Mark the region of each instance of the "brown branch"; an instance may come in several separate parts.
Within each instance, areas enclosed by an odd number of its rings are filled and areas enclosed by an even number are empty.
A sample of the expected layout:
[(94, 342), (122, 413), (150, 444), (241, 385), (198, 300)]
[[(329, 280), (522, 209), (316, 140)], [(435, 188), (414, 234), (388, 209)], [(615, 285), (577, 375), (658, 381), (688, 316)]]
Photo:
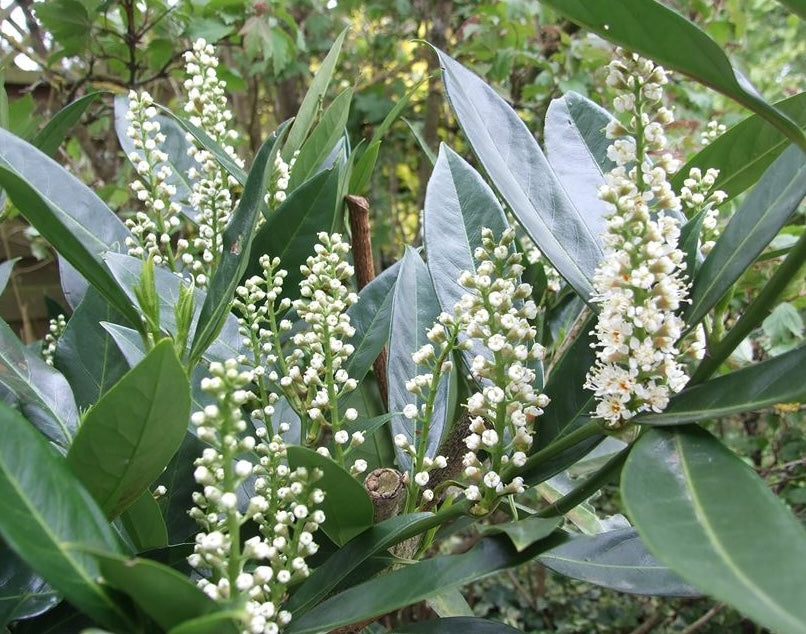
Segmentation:
[(684, 629), (680, 634), (692, 634), (710, 621), (725, 605), (721, 603), (717, 603), (709, 610), (706, 613)]

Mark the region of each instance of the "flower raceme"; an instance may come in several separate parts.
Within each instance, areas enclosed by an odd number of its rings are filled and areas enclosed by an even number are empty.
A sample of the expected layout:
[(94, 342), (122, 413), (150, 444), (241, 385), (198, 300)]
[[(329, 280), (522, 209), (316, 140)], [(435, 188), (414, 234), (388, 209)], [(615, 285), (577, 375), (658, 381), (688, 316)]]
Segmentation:
[[(686, 326), (677, 314), (682, 304), (689, 301), (683, 251), (679, 249), (681, 201), (671, 189), (667, 174), (677, 169), (677, 162), (667, 153), (664, 127), (673, 121), (672, 111), (660, 105), (667, 77), (663, 68), (646, 59), (619, 49), (609, 67), (608, 84), (619, 92), (613, 104), (626, 121), (613, 120), (606, 128), (607, 137), (614, 139), (607, 155), (617, 166), (606, 175), (606, 184), (600, 189), (599, 196), (610, 205), (603, 238), (604, 256), (593, 277), (594, 294), (591, 299), (600, 307), (595, 331), (596, 363), (588, 375), (585, 386), (593, 391), (597, 402), (595, 413), (610, 428), (619, 428), (639, 413), (649, 411), (660, 412), (667, 406), (670, 396), (683, 388), (688, 380), (684, 367), (678, 360), (677, 342)], [(695, 182), (686, 181), (694, 188)]]

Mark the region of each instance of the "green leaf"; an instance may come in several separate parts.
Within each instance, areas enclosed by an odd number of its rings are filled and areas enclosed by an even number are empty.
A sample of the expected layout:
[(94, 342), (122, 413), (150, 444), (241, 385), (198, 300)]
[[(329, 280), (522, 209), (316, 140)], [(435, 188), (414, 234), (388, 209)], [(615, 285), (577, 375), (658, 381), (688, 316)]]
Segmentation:
[(39, 431), (60, 447), (67, 448), (78, 425), (79, 414), (69, 385), (62, 374), (45, 363), (40, 356), (22, 344), (6, 323), (0, 320), (0, 395), (4, 401), (17, 407)]
[(58, 340), (54, 360), (55, 367), (60, 370), (70, 385), (79, 409), (86, 410), (126, 373), (129, 366), (110, 335), (99, 323), (103, 321), (113, 322), (123, 320), (122, 316), (94, 289), (90, 288), (68, 321), (66, 329)]
[(806, 20), (806, 2), (803, 0), (778, 0), (778, 2), (784, 5), (791, 11), (797, 15), (803, 20)]
[(806, 385), (802, 371), (806, 364), (806, 344), (775, 357), (684, 390), (670, 399), (669, 405), (662, 413), (643, 415), (636, 418), (634, 422), (653, 425), (677, 425), (708, 420), (748, 411), (755, 411), (780, 403), (800, 402), (806, 398)]
[(326, 518), (321, 528), (330, 539), (341, 546), (373, 524), (373, 508), (367, 492), (359, 482), (332, 460), (304, 447), (292, 446), (287, 449), (290, 468), (306, 467), (310, 471), (317, 468), (323, 472), (323, 477), (315, 485), (325, 491), (325, 498), (321, 506)]
[(67, 466), (65, 461), (27, 421), (4, 404), (0, 404), (0, 427), (3, 437), (0, 447), (0, 534), (22, 559), (70, 602), (103, 624), (119, 625), (128, 621), (118, 604), (96, 581), (99, 571), (92, 558), (80, 551), (81, 547), (93, 547), (115, 553), (119, 551), (118, 542), (112, 529), (96, 504)]
[(350, 377), (360, 382), (370, 369), (389, 339), (392, 309), (392, 301), (401, 263), (397, 262), (365, 286), (359, 293), (359, 301), (348, 308), (347, 312), (355, 332), (349, 343), (354, 346), (354, 352), (348, 359), (344, 366)]
[(324, 162), (343, 135), (349, 113), (353, 90), (348, 88), (338, 95), (324, 112), (321, 118), (300, 150), (290, 176), (289, 189), (292, 191), (320, 169)]
[(48, 611), (60, 601), (59, 595), (38, 575), (9, 548), (5, 545), (0, 545), (0, 609), (0, 628), (15, 620), (31, 618)]
[(471, 617), (449, 617), (412, 623), (397, 627), (393, 630), (391, 634), (454, 634), (458, 632), (465, 634), (510, 634), (522, 631), (500, 622)]
[(545, 0), (546, 4), (583, 27), (614, 43), (653, 59), (667, 69), (676, 70), (730, 97), (771, 122), (794, 142), (806, 150), (806, 135), (791, 119), (765, 101), (743, 75), (733, 67), (720, 46), (696, 26), (674, 11), (653, 0), (611, 0), (606, 3), (583, 0)]
[(622, 472), (621, 492), (628, 511), (646, 545), (653, 554), (697, 588), (730, 605), (770, 630), (787, 633), (802, 633), (806, 622), (806, 604), (803, 600), (803, 580), (806, 576), (806, 530), (752, 469), (715, 438), (696, 425), (671, 430), (651, 429), (641, 434)]
[(43, 129), (38, 132), (32, 140), (32, 144), (41, 150), (45, 155), (52, 156), (56, 152), (69, 131), (79, 120), (88, 107), (101, 96), (99, 92), (93, 92), (79, 98), (61, 109), (50, 119)]
[(304, 613), (322, 600), (357, 568), (370, 558), (405, 540), (425, 532), (445, 521), (445, 517), (431, 513), (413, 513), (393, 517), (373, 526), (359, 535), (337, 551), (323, 564), (317, 567), (310, 576), (290, 598), (287, 608), (295, 615)]
[(99, 553), (95, 556), (98, 562), (105, 581), (110, 585), (131, 597), (139, 608), (148, 615), (164, 630), (174, 628), (191, 619), (216, 612), (219, 606), (208, 597), (187, 577), (164, 565), (148, 559), (119, 557)]
[[(158, 114), (153, 120), (160, 125), (160, 132), (165, 136), (165, 140), (160, 146), (160, 150), (164, 151), (168, 157), (164, 163), (159, 163), (154, 167), (155, 172), (167, 166), (170, 170), (170, 177), (164, 181), (177, 189), (172, 197), (170, 201), (181, 205), (183, 214), (194, 222), (200, 211), (188, 203), (192, 184), (187, 175), (188, 170), (199, 165), (188, 151), (192, 147), (187, 138), (185, 129), (179, 124), (176, 118), (163, 114)], [(130, 101), (127, 93), (114, 97), (114, 124), (117, 137), (123, 153), (130, 162), (134, 163), (131, 158), (132, 153), (144, 158), (143, 150), (135, 148), (134, 141), (126, 134), (131, 123), (126, 117), (130, 109)]]
[(425, 600), (427, 606), (439, 616), (443, 618), (456, 617), (473, 617), (473, 610), (457, 587), (437, 592)]
[(314, 122), (322, 100), (326, 92), (347, 31), (345, 28), (337, 37), (316, 73), (307, 92), (304, 97), (282, 150), (282, 158), (287, 162), (291, 159), (296, 151), (300, 149)]
[(150, 491), (146, 489), (121, 516), (122, 523), (129, 537), (139, 552), (165, 547), (168, 543), (168, 533), (159, 505)]
[[(417, 252), (407, 246), (398, 277), (393, 298), (387, 374), (388, 378), (388, 411), (401, 413), (407, 404), (414, 403), (419, 408), (423, 400), (422, 396), (411, 394), (405, 387), (405, 383), (424, 371), (412, 360), (412, 354), (428, 342), (426, 334), (439, 316), (441, 309), (427, 267)], [(426, 442), (426, 456), (431, 457), (436, 455), (447, 421), (448, 409), (448, 374), (440, 379)], [(390, 423), (393, 435), (404, 433), (410, 443), (415, 444), (414, 422), (397, 413)], [(397, 462), (401, 470), (408, 470), (411, 463), (411, 455), (396, 447)], [(424, 441), (420, 437), (416, 442)]]
[(580, 211), (591, 234), (598, 237), (605, 233), (605, 215), (609, 208), (598, 196), (598, 190), (604, 183), (604, 174), (614, 168), (615, 164), (607, 156), (607, 149), (611, 142), (604, 133), (604, 129), (613, 118), (607, 111), (583, 96), (570, 91), (561, 98), (552, 100), (547, 110), (544, 132), (546, 155), (558, 179), (576, 208)]
[[(679, 192), (692, 167), (699, 167), (703, 173), (709, 168), (719, 169), (719, 174), (713, 188), (725, 191), (730, 199), (741, 193), (753, 185), (767, 168), (786, 148), (790, 142), (784, 134), (759, 115), (751, 115), (727, 131), (709, 144), (687, 162), (673, 177), (671, 183), (674, 190)], [(806, 93), (801, 93), (775, 104), (776, 108), (790, 116), (802, 128), (806, 127)]]
[(537, 541), (549, 536), (560, 524), (561, 518), (551, 518), (529, 517), (523, 520), (498, 524), (493, 524), (481, 527), (480, 534), (485, 535), (503, 533), (508, 536), (519, 553)]
[(239, 617), (242, 617), (242, 612), (230, 611), (232, 612), (220, 612), (213, 614), (196, 618), (185, 622), (170, 630), (167, 634), (235, 634), (241, 631), (236, 624)]
[(188, 132), (198, 143), (203, 148), (211, 153), (222, 167), (241, 185), (244, 186), (247, 180), (247, 175), (243, 168), (205, 131), (188, 120), (175, 114), (164, 106), (156, 105), (167, 118), (173, 120)]
[(207, 445), (197, 438), (192, 432), (188, 431), (181, 445), (155, 483), (166, 487), (166, 494), (160, 497), (157, 503), (160, 507), (168, 533), (168, 543), (173, 544), (178, 544), (186, 541), (199, 530), (198, 524), (188, 514), (189, 501), (197, 487), (193, 473), (196, 467), (194, 463)]
[(190, 412), (190, 386), (184, 370), (176, 357), (171, 340), (165, 339), (157, 344), (139, 364), (133, 368), (88, 411), (67, 456), (68, 464), (110, 519), (115, 518), (138, 498), (160, 474), (184, 438)]
[(249, 261), (249, 256), (254, 230), (265, 192), (266, 169), (277, 152), (276, 144), (285, 129), (284, 124), (279, 130), (263, 143), (253, 163), (240, 201), (224, 231), (221, 260), (211, 279), (192, 342), (190, 356), (191, 360), (199, 359), (217, 336), (224, 324), (230, 309), (231, 300)]
[(624, 528), (592, 536), (576, 537), (540, 555), (538, 561), (559, 574), (623, 592), (659, 596), (697, 596), (699, 593), (668, 568), (659, 562), (647, 550), (634, 528)]
[[(133, 324), (140, 324), (139, 316), (103, 265), (100, 255), (106, 251), (124, 248), (124, 241), (129, 232), (123, 224), (93, 192), (51, 159), (32, 146), (0, 128), (0, 183), (21, 213), (39, 232), (44, 238), (57, 247), (61, 256), (65, 259), (114, 306)], [(67, 293), (71, 305), (76, 306), (84, 289), (74, 289), (72, 295)]]
[(529, 235), (547, 258), (583, 299), (587, 300), (592, 292), (591, 277), (603, 254), (599, 237), (589, 225), (588, 211), (577, 208), (529, 131), (511, 107), (477, 76), (441, 51), (437, 50), (443, 71), (443, 79), (450, 104), (470, 144), (493, 184)]
[(21, 257), (16, 257), (3, 261), (0, 265), (0, 295), (4, 292), (13, 271), (14, 266)]
[(373, 141), (365, 150), (356, 161), (351, 173), (349, 189), (350, 193), (357, 194), (362, 194), (369, 184), (379, 154), (381, 141)]
[(547, 546), (542, 541), (519, 553), (504, 536), (484, 538), (471, 550), (466, 553), (432, 558), (382, 575), (333, 596), (297, 619), (292, 620), (286, 631), (290, 634), (313, 634), (353, 623), (398, 609), (425, 599), (439, 591), (464, 585), (495, 572), (528, 561)]
[(314, 252), (314, 246), (318, 243), (317, 235), (321, 230), (329, 231), (335, 222), (337, 209), (341, 206), (340, 189), (341, 170), (337, 167), (317, 174), (291, 193), (283, 203), (269, 215), (254, 240), (246, 275), (263, 275), (258, 259), (265, 254), (280, 258), (282, 267), (288, 272), (283, 285), (283, 295), (293, 299), (299, 297), (299, 283), (303, 278), (299, 268)]
[(92, 22), (88, 12), (82, 3), (77, 0), (51, 0), (50, 2), (36, 5), (34, 9), (36, 16), (59, 44), (66, 56), (75, 55), (82, 52), (89, 40), (89, 35), (92, 29)]
[(733, 216), (695, 276), (691, 293), (692, 301), (684, 315), (689, 326), (698, 323), (732, 285), (738, 279), (784, 225), (806, 194), (806, 162), (803, 151), (796, 147), (790, 147), (770, 166), (739, 209)]

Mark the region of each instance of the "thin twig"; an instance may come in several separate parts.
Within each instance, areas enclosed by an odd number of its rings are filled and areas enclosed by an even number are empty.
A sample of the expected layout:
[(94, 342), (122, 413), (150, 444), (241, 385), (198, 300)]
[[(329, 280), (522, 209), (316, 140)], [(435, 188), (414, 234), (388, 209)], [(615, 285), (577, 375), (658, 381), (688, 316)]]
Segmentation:
[(683, 630), (682, 630), (680, 634), (692, 634), (709, 621), (725, 606), (721, 603), (717, 603), (702, 616)]

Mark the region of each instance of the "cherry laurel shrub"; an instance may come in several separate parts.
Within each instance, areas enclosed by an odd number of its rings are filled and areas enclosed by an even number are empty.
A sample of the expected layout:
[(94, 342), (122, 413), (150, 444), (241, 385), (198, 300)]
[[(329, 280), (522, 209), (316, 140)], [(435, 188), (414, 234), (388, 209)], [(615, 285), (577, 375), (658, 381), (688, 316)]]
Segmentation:
[[(512, 631), (508, 626), (473, 618), (457, 589), (478, 578), (534, 559), (562, 574), (626, 592), (678, 597), (707, 593), (778, 632), (803, 632), (806, 532), (758, 476), (705, 429), (714, 418), (803, 399), (806, 348), (797, 348), (736, 370), (722, 364), (759, 323), (802, 264), (806, 250), (802, 236), (742, 316), (730, 316), (722, 298), (783, 226), (805, 195), (803, 133), (786, 116), (740, 86), (702, 77), (696, 58), (657, 53), (651, 43), (609, 27), (603, 32), (753, 105), (757, 113), (739, 125), (765, 130), (765, 160), (730, 129), (682, 166), (665, 134), (675, 115), (663, 98), (669, 73), (648, 57), (617, 47), (607, 71), (614, 115), (573, 92), (553, 102), (546, 117), (545, 154), (511, 108), (469, 70), (438, 50), (449, 102), (488, 180), (448, 146), (441, 146), (427, 190), (423, 220), (424, 252), (408, 249), (400, 262), (358, 289), (354, 268), (367, 265), (345, 228), (343, 199), (372, 165), (371, 154), (356, 154), (314, 114), (332, 65), (324, 64), (297, 118), (266, 139), (247, 172), (233, 145), (237, 141), (213, 46), (198, 40), (186, 54), (185, 107), (177, 116), (140, 91), (115, 99), (116, 124), (121, 144), (134, 168), (133, 209), (123, 223), (90, 190), (28, 143), (0, 130), (0, 182), (12, 203), (57, 249), (71, 318), (55, 321), (40, 355), (22, 345), (2, 323), (0, 502), (4, 589), (3, 620), (12, 628), (181, 633), (358, 631), (386, 613), (441, 596), (440, 617), (398, 631)], [(619, 479), (626, 517), (571, 513), (604, 485)], [(650, 5), (668, 28), (712, 44), (703, 33), (659, 5)], [(476, 545), (464, 552), (443, 555), (438, 547), (459, 530), (474, 532)], [(730, 172), (744, 169), (750, 193), (728, 218), (726, 201), (743, 193)], [(557, 3), (579, 22), (573, 3)]]

